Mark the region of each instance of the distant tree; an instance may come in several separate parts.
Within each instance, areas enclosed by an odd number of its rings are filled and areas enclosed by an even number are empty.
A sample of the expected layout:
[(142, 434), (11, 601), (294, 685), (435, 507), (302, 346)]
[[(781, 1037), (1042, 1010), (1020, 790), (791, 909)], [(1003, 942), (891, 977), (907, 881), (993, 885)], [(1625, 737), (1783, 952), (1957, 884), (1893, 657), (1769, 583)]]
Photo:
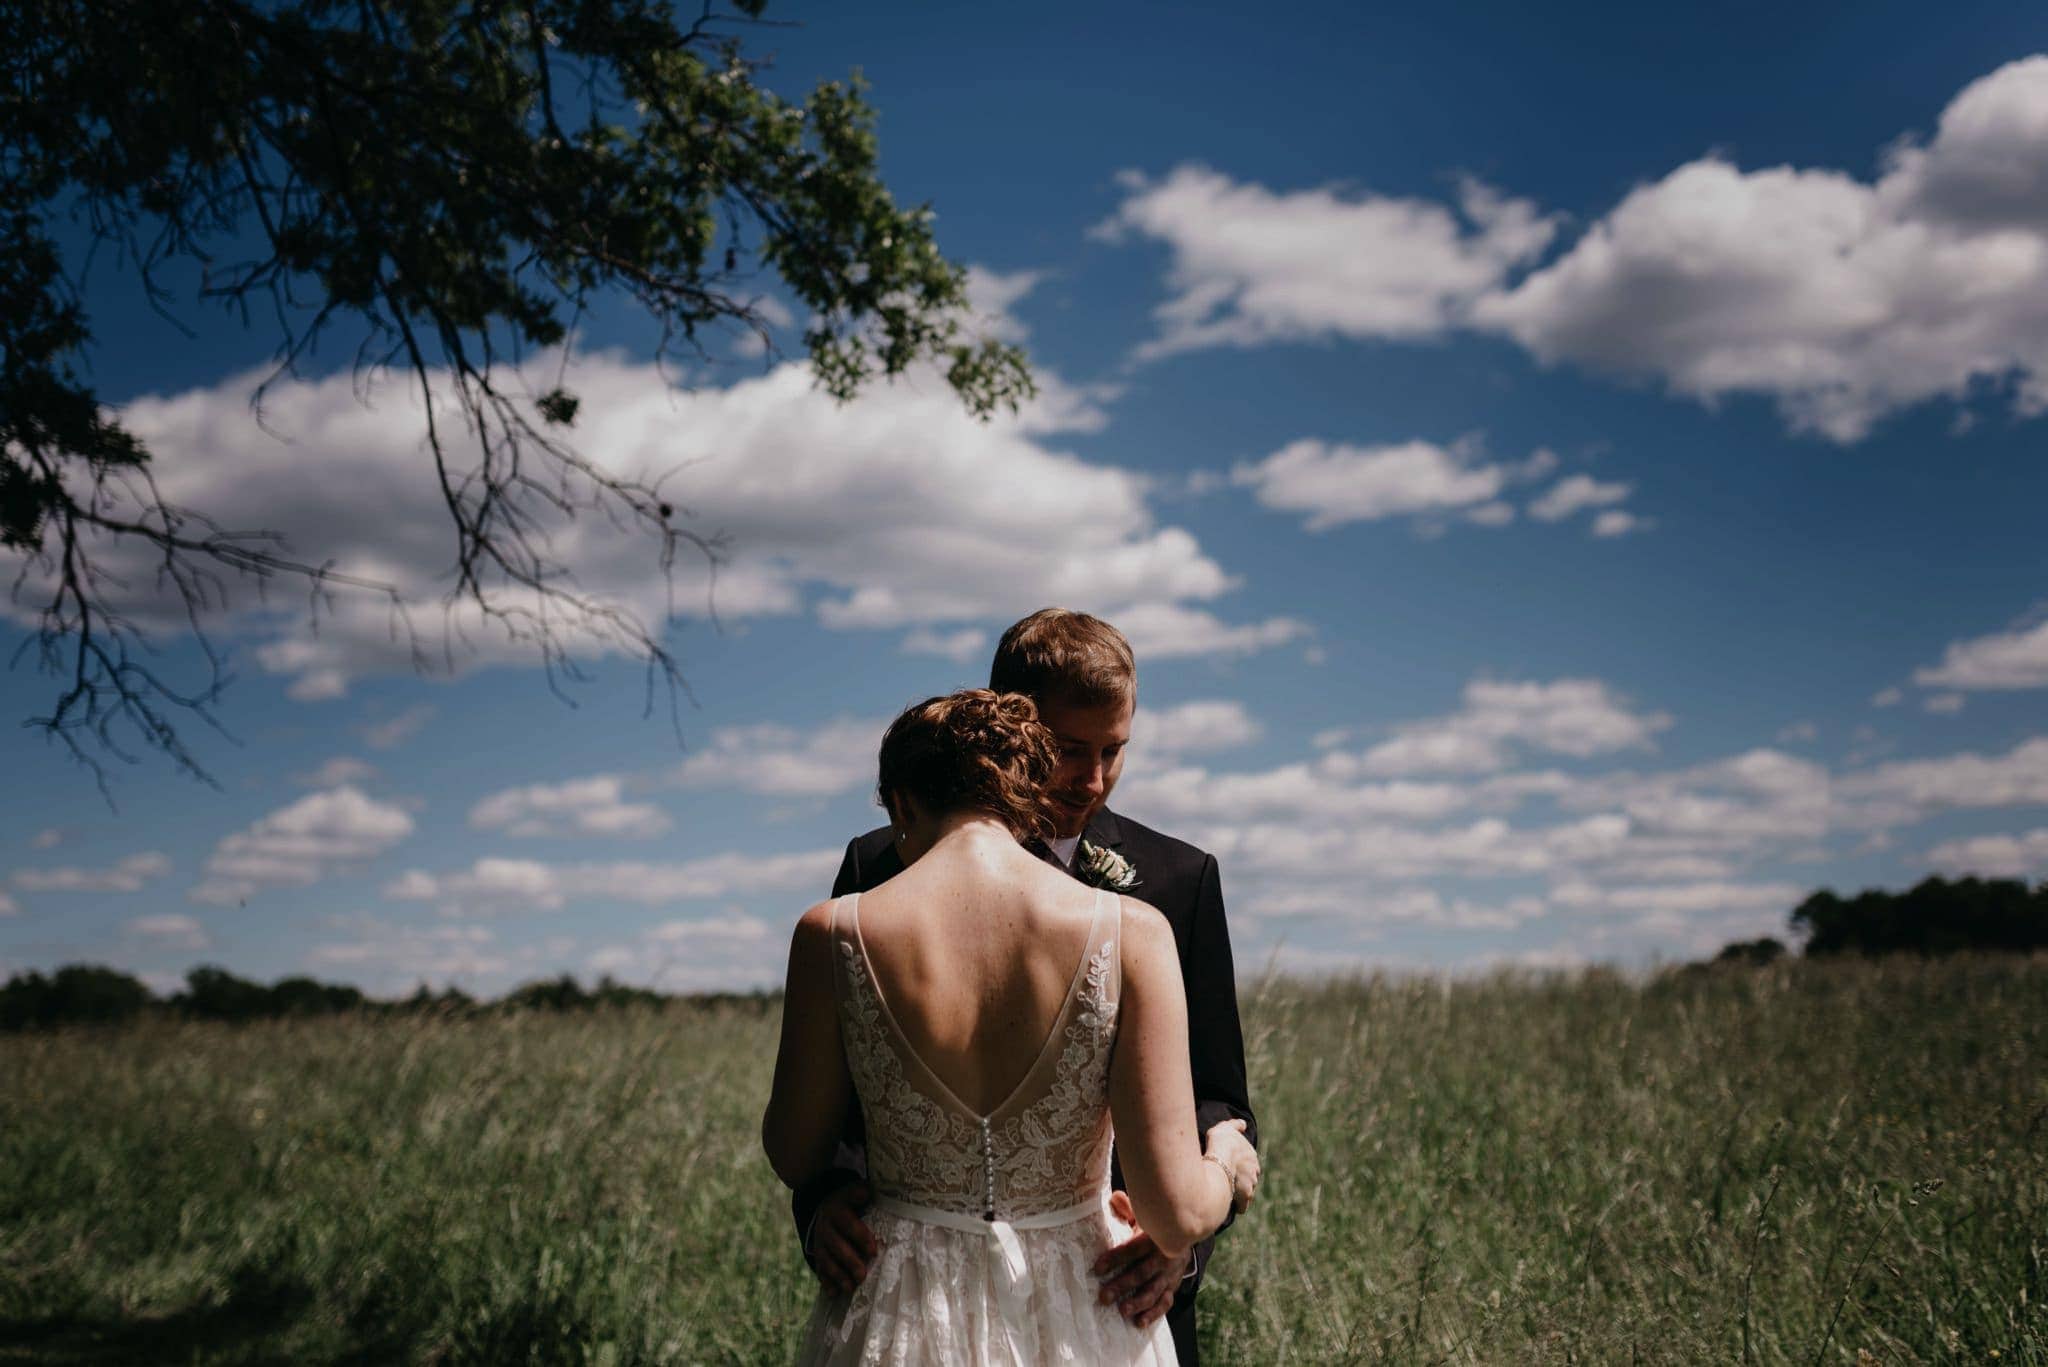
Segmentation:
[(1763, 937), (1754, 940), (1731, 943), (1723, 948), (1716, 956), (1715, 963), (1757, 966), (1763, 966), (1776, 961), (1786, 953), (1786, 946), (1774, 937)]
[[(466, 1015), (484, 1009), (474, 997), (451, 984), (436, 993), (422, 980), (409, 997), (396, 1001), (369, 998), (352, 985), (325, 983), (304, 975), (287, 977), (267, 986), (211, 964), (195, 967), (187, 974), (186, 989), (161, 1002), (144, 983), (125, 973), (101, 966), (67, 965), (49, 976), (35, 970), (15, 975), (0, 986), (0, 1031), (82, 1023), (131, 1021), (157, 1007), (195, 1018), (231, 1022), (322, 1015), (351, 1011)], [(490, 1005), (515, 1010), (573, 1011), (597, 1008), (660, 1007), (675, 999), (654, 990), (620, 983), (607, 974), (586, 991), (572, 975), (523, 983)], [(684, 999), (702, 1009), (740, 1009), (762, 1015), (780, 1001), (780, 992), (702, 994)]]
[(412, 995), (403, 1001), (390, 1005), (395, 1009), (411, 1013), (450, 1015), (466, 1015), (476, 1007), (475, 999), (452, 984), (448, 985), (438, 994), (434, 993), (424, 980), (417, 984)]
[(361, 991), (353, 986), (322, 983), (306, 976), (294, 976), (279, 980), (268, 991), (267, 1013), (277, 1015), (320, 1015), (355, 1009), (361, 1006), (365, 1000)]
[(451, 984), (445, 987), (434, 1001), (435, 1008), (443, 1013), (460, 1014), (468, 1011), (477, 1005), (473, 997)]
[(99, 966), (70, 965), (59, 968), (51, 978), (36, 972), (12, 976), (0, 991), (0, 1029), (14, 1030), (77, 1023), (113, 1023), (135, 1019), (154, 1002), (154, 996), (145, 984), (125, 973)]
[(2022, 881), (1968, 877), (1952, 881), (1933, 876), (1902, 893), (1868, 889), (1847, 900), (1826, 889), (1812, 895), (1791, 914), (1792, 928), (1805, 935), (1805, 953), (1813, 958), (1845, 953), (1878, 954), (1908, 952), (1930, 955), (1969, 950), (2022, 951), (2048, 949), (2048, 883), (2032, 890)]
[(667, 1000), (663, 995), (650, 989), (617, 983), (611, 975), (607, 974), (602, 976), (593, 993), (594, 1004), (606, 1007), (650, 1007), (659, 1006)]
[(557, 978), (531, 982), (518, 986), (501, 1000), (500, 1005), (515, 1009), (569, 1010), (586, 1008), (592, 1004), (592, 998), (584, 992), (573, 976), (564, 974)]
[(187, 974), (185, 991), (174, 996), (170, 1005), (186, 1014), (203, 1019), (230, 1021), (244, 1021), (272, 1014), (270, 991), (261, 984), (240, 978), (220, 967), (208, 965), (193, 968)]
[[(564, 438), (578, 400), (560, 386), (533, 396), (506, 382), (508, 362), (568, 340), (575, 320), (602, 298), (629, 299), (660, 325), (662, 348), (701, 354), (706, 333), (733, 326), (771, 340), (761, 306), (765, 276), (777, 277), (807, 318), (804, 345), (821, 386), (844, 399), (871, 378), (934, 362), (973, 413), (1014, 405), (1032, 389), (1022, 355), (967, 328), (963, 272), (939, 254), (927, 210), (896, 206), (878, 175), (872, 114), (858, 84), (822, 83), (798, 104), (763, 87), (734, 30), (759, 20), (766, 0), (708, 1), (687, 25), (664, 0), (178, 0), (11, 0), (0, 5), (0, 548), (26, 555), (39, 604), (40, 663), (61, 681), (52, 711), (33, 720), (99, 773), (81, 738), (125, 757), (120, 726), (205, 779), (166, 710), (182, 704), (210, 721), (226, 676), (199, 623), (225, 572), (307, 580), (315, 607), (330, 588), (383, 592), (412, 633), (396, 588), (298, 559), (272, 533), (221, 526), (202, 509), (166, 504), (152, 476), (152, 453), (102, 405), (85, 377), (95, 330), (80, 301), (88, 256), (128, 266), (160, 311), (194, 274), (200, 297), (277, 336), (278, 374), (292, 372), (337, 325), (347, 325), (359, 371), (398, 367), (421, 390), (458, 404), (469, 453), (430, 404), (428, 445), (454, 535), (449, 606), (466, 601), (557, 671), (576, 673), (567, 643), (589, 633), (638, 655), (675, 690), (682, 678), (655, 625), (582, 590), (549, 550), (541, 518), (550, 513), (604, 515), (649, 537), (666, 571), (681, 544), (715, 553), (650, 482), (618, 476), (582, 456)], [(214, 663), (209, 686), (182, 694), (150, 670), (100, 568), (107, 543), (146, 542)], [(90, 246), (67, 256), (59, 224), (68, 217)]]

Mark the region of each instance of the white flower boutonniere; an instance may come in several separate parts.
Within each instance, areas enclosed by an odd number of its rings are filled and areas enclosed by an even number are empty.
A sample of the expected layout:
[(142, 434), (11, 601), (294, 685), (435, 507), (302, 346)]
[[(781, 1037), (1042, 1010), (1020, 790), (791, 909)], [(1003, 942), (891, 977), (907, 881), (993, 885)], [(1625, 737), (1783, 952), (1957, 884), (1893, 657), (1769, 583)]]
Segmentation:
[(1088, 884), (1125, 893), (1140, 883), (1135, 868), (1128, 860), (1114, 850), (1084, 841), (1079, 846), (1076, 867)]

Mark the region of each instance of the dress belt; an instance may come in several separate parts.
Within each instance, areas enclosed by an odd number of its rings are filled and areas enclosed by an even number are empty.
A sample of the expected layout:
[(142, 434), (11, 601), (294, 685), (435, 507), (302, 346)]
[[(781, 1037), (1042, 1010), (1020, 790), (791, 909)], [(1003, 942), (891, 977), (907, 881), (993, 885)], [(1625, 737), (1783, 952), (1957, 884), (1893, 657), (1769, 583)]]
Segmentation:
[(915, 1204), (886, 1195), (874, 1196), (871, 1207), (918, 1222), (939, 1225), (992, 1238), (1001, 1252), (1007, 1276), (998, 1290), (1005, 1304), (1021, 1314), (1023, 1294), (1028, 1282), (1028, 1269), (1017, 1231), (1047, 1229), (1067, 1225), (1107, 1209), (1107, 1192), (1101, 1195), (1052, 1212), (1005, 1219), (985, 1219), (979, 1216)]

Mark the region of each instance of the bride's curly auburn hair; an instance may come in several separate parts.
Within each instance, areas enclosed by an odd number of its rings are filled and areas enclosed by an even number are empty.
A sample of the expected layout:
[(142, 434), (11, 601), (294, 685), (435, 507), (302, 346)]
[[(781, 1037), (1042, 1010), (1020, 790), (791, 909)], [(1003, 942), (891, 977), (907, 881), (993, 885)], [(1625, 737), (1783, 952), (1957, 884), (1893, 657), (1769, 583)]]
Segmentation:
[(983, 812), (1004, 822), (1019, 838), (1052, 839), (1054, 827), (1044, 792), (1058, 760), (1058, 746), (1050, 730), (1039, 721), (1035, 703), (1022, 693), (998, 693), (988, 689), (967, 689), (914, 704), (898, 716), (885, 733), (880, 749), (878, 795), (886, 807), (889, 793), (912, 796), (927, 811), (938, 815), (967, 810)]

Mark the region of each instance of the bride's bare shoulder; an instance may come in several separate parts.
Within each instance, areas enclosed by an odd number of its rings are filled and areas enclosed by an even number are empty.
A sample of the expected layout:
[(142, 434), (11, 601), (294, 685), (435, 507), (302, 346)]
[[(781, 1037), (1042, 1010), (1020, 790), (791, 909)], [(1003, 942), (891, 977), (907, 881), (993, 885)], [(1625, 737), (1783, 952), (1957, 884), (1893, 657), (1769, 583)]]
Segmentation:
[(1151, 904), (1127, 894), (1119, 897), (1121, 920), (1121, 935), (1127, 956), (1133, 951), (1142, 954), (1158, 953), (1177, 954), (1171, 926), (1164, 914)]
[(833, 921), (832, 913), (836, 899), (828, 899), (817, 903), (805, 910), (797, 920), (793, 929), (793, 940), (800, 945), (821, 944), (830, 939)]

